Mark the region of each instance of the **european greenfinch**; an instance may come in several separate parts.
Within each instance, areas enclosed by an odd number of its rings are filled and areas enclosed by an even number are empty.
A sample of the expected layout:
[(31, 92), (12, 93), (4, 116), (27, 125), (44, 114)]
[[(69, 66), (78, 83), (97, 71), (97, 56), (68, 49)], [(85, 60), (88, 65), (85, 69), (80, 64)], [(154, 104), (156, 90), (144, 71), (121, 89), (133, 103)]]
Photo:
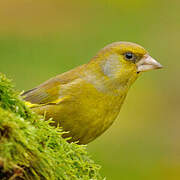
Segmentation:
[(110, 127), (118, 115), (128, 91), (131, 86), (141, 73), (147, 71), (155, 69), (162, 68), (162, 65), (152, 58), (144, 48), (137, 44), (129, 42), (115, 42), (105, 47), (97, 53), (98, 54), (87, 63), (69, 71), (59, 75), (47, 81), (33, 89), (26, 92), (22, 95), (27, 104), (37, 113), (45, 116), (46, 119), (53, 118), (54, 122), (53, 124), (61, 126), (66, 132), (63, 137), (71, 137), (70, 142), (77, 142), (80, 144), (87, 144), (103, 133), (106, 129)]

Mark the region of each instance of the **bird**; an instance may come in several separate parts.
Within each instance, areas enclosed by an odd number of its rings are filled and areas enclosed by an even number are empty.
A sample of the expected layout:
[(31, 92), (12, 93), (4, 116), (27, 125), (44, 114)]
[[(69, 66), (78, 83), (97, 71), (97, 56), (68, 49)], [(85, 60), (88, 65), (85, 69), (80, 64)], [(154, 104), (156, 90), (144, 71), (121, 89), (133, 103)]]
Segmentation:
[(59, 75), (48, 80), (36, 87), (22, 94), (22, 96), (28, 106), (37, 114), (44, 115), (45, 119), (53, 119), (52, 125), (62, 127), (66, 133), (62, 136), (68, 139), (68, 142), (75, 142), (78, 144), (87, 144), (95, 139), (110, 127), (119, 114), (124, 101), (131, 86), (142, 73), (147, 71), (162, 68), (161, 64), (150, 56), (148, 52), (141, 46), (135, 43), (120, 41), (109, 44), (102, 49), (87, 63)]

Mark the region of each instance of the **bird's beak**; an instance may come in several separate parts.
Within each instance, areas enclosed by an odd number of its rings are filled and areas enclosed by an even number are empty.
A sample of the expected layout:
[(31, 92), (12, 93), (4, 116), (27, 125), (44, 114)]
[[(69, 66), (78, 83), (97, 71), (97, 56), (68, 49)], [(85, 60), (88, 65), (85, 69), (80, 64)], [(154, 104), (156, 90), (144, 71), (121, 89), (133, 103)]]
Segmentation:
[(143, 58), (136, 64), (137, 66), (137, 72), (143, 72), (155, 69), (159, 69), (163, 67), (163, 66), (154, 59), (149, 55), (145, 55), (144, 58)]

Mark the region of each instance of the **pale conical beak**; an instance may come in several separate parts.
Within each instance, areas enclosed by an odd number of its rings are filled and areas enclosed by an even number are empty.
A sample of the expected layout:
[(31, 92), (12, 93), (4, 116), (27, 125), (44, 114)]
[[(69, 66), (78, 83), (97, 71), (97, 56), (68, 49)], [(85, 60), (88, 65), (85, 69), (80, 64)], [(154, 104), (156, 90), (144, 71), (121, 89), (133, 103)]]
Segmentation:
[(163, 67), (163, 66), (154, 59), (149, 55), (145, 55), (145, 57), (140, 60), (136, 65), (137, 65), (137, 72), (143, 72), (155, 69), (159, 69)]

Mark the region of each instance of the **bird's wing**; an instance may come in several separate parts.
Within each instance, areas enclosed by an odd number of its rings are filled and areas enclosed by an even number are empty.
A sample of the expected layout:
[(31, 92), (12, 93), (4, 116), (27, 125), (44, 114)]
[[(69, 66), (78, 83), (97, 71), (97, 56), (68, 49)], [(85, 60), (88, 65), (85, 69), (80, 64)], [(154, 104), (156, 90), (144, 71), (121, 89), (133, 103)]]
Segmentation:
[(60, 82), (56, 81), (56, 79), (51, 79), (51, 80), (39, 86), (24, 93), (22, 95), (25, 101), (27, 101), (33, 104), (45, 104), (55, 100), (58, 98), (58, 92), (60, 89)]
[(49, 80), (35, 88), (28, 91), (22, 94), (23, 99), (31, 104), (48, 104), (57, 103), (62, 100), (60, 99), (59, 99), (61, 88), (62, 86), (71, 82), (78, 78), (79, 78), (79, 73), (81, 72), (82, 66), (79, 67), (65, 73), (59, 75)]

